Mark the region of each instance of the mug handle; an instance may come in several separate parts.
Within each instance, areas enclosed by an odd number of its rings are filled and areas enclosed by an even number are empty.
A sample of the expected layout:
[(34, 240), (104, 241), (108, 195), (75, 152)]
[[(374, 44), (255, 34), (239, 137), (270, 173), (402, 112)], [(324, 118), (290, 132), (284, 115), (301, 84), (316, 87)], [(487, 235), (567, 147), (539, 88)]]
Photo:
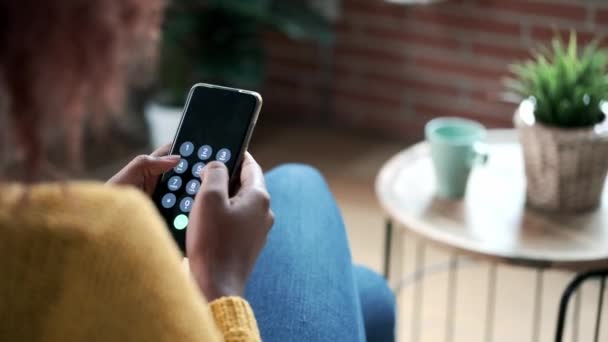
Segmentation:
[(473, 144), (472, 149), (472, 154), (470, 162), (471, 166), (482, 165), (484, 165), (488, 163), (489, 157), (488, 147), (485, 143), (477, 142)]

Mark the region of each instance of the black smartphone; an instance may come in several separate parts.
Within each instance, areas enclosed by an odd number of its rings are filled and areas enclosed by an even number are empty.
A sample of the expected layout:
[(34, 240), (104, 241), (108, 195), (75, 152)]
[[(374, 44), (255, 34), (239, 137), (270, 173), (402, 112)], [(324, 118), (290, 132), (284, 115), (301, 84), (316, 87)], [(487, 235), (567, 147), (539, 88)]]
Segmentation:
[(153, 195), (153, 199), (180, 248), (185, 252), (186, 231), (194, 199), (201, 186), (201, 171), (206, 164), (215, 160), (225, 163), (229, 171), (231, 182), (237, 177), (244, 154), (248, 147), (262, 104), (262, 97), (256, 92), (201, 83), (193, 86), (189, 93), (179, 126), (171, 150), (171, 154), (181, 155), (180, 162), (175, 168), (161, 177)]

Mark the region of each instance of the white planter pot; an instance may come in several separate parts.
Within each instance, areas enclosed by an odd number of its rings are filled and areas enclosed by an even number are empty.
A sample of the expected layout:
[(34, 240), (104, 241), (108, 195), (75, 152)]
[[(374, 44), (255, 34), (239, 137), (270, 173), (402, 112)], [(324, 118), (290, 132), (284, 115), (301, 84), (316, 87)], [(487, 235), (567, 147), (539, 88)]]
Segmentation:
[(518, 130), (523, 151), (527, 184), (527, 202), (530, 206), (544, 210), (566, 212), (581, 212), (591, 210), (599, 206), (608, 170), (608, 133), (604, 129), (604, 124), (593, 127), (576, 129), (565, 129), (552, 127), (536, 122), (533, 115), (534, 107), (532, 103), (523, 102), (515, 114), (514, 123)]
[(156, 149), (164, 145), (173, 141), (182, 115), (183, 109), (178, 107), (169, 107), (157, 104), (158, 103), (150, 103), (145, 110), (145, 117), (149, 127), (150, 135), (150, 140), (153, 148)]

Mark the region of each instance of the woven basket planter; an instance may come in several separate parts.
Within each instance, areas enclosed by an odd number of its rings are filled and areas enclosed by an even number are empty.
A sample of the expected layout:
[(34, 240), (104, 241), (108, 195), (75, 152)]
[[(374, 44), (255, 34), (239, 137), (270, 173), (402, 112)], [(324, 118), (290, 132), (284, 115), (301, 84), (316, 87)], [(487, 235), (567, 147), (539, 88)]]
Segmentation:
[(547, 126), (529, 119), (529, 111), (525, 112), (523, 104), (515, 114), (514, 122), (518, 130), (523, 151), (527, 184), (527, 204), (540, 210), (558, 211), (572, 213), (588, 211), (597, 208), (600, 203), (608, 170), (608, 134), (599, 130), (595, 127), (580, 129), (562, 129)]

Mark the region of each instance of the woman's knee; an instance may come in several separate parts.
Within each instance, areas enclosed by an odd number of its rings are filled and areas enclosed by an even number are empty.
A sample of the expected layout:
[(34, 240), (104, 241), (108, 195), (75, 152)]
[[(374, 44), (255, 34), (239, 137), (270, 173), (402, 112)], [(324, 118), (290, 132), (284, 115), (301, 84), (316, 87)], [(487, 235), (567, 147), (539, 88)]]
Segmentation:
[(385, 309), (386, 312), (394, 313), (395, 309), (395, 295), (388, 285), (385, 279), (377, 273), (364, 266), (356, 265), (354, 267), (357, 284), (359, 291), (365, 298), (372, 300), (371, 305)]
[(284, 164), (274, 168), (266, 174), (267, 180), (270, 183), (278, 182), (282, 184), (293, 182), (299, 185), (303, 185), (317, 189), (320, 188), (327, 188), (327, 184), (323, 176), (320, 171), (310, 165), (295, 163), (290, 163), (288, 164)]
[(324, 181), (322, 175), (317, 169), (312, 166), (306, 164), (294, 163), (290, 163), (286, 164), (283, 164), (274, 168), (268, 172), (268, 176), (292, 177)]
[(379, 340), (388, 341), (394, 338), (394, 334), (396, 314), (396, 301), (395, 296), (385, 280), (377, 273), (367, 268), (360, 266), (355, 266), (354, 271), (366, 328), (366, 332), (369, 341), (377, 341)]

